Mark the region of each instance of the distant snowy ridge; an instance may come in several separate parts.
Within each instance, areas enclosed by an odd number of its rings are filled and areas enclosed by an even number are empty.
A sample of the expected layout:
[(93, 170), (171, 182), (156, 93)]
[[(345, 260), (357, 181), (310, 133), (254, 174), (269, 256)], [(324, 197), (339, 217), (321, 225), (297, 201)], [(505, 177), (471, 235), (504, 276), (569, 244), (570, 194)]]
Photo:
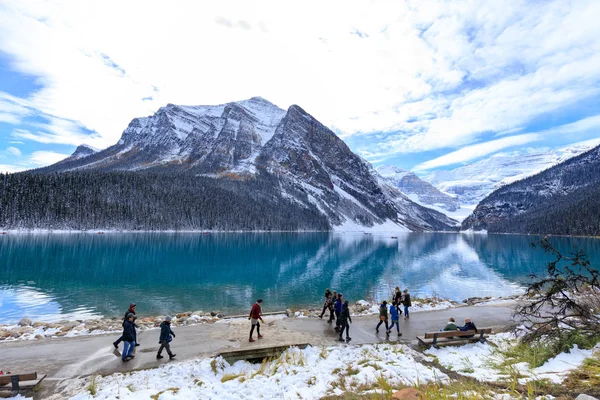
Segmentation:
[(383, 165), (376, 168), (377, 172), (390, 183), (397, 188), (404, 194), (408, 196), (411, 200), (426, 207), (435, 206), (443, 209), (447, 211), (455, 211), (460, 208), (460, 204), (454, 197), (442, 192), (429, 183), (420, 179), (418, 176), (411, 172), (391, 165)]
[(587, 151), (600, 144), (600, 139), (595, 139), (552, 150), (530, 150), (496, 154), (471, 164), (449, 170), (438, 170), (421, 178), (430, 183), (442, 192), (454, 195), (462, 205), (476, 205), (495, 190), (503, 186), (533, 175)]

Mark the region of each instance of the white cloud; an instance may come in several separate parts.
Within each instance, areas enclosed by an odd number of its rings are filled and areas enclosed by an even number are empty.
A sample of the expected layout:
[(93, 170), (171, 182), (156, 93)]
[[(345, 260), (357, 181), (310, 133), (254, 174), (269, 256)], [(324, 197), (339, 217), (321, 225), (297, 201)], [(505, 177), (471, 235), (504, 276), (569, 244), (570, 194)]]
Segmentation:
[(69, 154), (64, 154), (58, 153), (51, 151), (37, 151), (32, 153), (29, 160), (32, 165), (37, 167), (49, 165), (57, 162), (69, 157)]
[[(530, 143), (553, 138), (551, 136), (565, 136), (567, 135), (571, 137), (575, 134), (583, 132), (594, 131), (600, 132), (600, 115), (597, 115), (579, 120), (575, 122), (554, 127), (543, 131), (512, 136), (505, 137), (495, 140), (464, 147), (458, 150), (437, 158), (422, 163), (413, 168), (416, 171), (422, 171), (440, 167), (459, 163), (463, 163), (492, 154), (504, 148), (524, 145)], [(570, 144), (568, 147), (576, 147), (596, 144), (600, 139), (596, 138)]]
[(10, 146), (10, 147), (7, 148), (7, 152), (8, 152), (14, 156), (19, 157), (20, 157), (22, 153), (21, 152), (18, 148)]
[(518, 146), (541, 140), (543, 136), (536, 134), (523, 134), (525, 135), (512, 136), (464, 147), (458, 150), (432, 160), (420, 164), (412, 169), (418, 171), (428, 170), (442, 166), (455, 164), (472, 160), (491, 154), (508, 147)]
[[(114, 144), (132, 118), (150, 114), (167, 103), (186, 104), (215, 104), (260, 95), (284, 108), (296, 102), (343, 137), (379, 131), (398, 131), (367, 151), (374, 156), (457, 148), (479, 142), (483, 132), (513, 133), (534, 119), (600, 93), (600, 44), (597, 25), (600, 2), (589, 0), (536, 2), (518, 1), (422, 1), (374, 2), (352, 1), (254, 2), (242, 1), (212, 2), (180, 1), (176, 7), (160, 1), (106, 1), (95, 4), (62, 0), (43, 2), (4, 0), (0, 6), (0, 50), (9, 55), (16, 70), (36, 76), (42, 87), (27, 99), (0, 99), (0, 120), (16, 124), (33, 110), (50, 117), (46, 124), (15, 132), (13, 137), (45, 143), (79, 144), (85, 142), (101, 148)], [(95, 132), (89, 140), (87, 130)]]

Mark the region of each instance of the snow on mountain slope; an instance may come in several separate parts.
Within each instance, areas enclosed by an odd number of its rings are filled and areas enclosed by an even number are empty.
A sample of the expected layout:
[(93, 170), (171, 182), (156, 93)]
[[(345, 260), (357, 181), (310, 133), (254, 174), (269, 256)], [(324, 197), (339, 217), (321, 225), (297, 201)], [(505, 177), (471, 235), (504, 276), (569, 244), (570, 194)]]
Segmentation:
[(292, 105), (285, 111), (258, 96), (247, 100), (214, 106), (179, 106), (171, 104), (161, 108), (152, 116), (132, 120), (117, 144), (103, 151), (41, 169), (39, 172), (85, 170), (118, 171), (163, 170), (178, 174), (182, 173), (212, 177), (227, 185), (227, 179), (247, 180), (255, 179), (269, 186), (264, 188), (264, 193), (272, 193), (274, 186), (278, 191), (277, 198), (269, 197), (266, 201), (277, 203), (280, 199), (306, 209), (316, 209), (325, 216), (333, 228), (347, 230), (360, 225), (363, 229), (418, 230), (453, 230), (457, 222), (442, 214), (414, 203), (399, 192), (381, 184), (371, 165), (352, 152), (346, 144), (329, 129), (297, 105)]
[(600, 138), (578, 143), (561, 148), (550, 150), (530, 150), (496, 154), (477, 162), (450, 170), (438, 170), (421, 178), (430, 183), (442, 192), (457, 196), (458, 201), (462, 204), (472, 206), (477, 204), (493, 191), (505, 185), (530, 176), (542, 171), (591, 149), (600, 143)]
[(443, 212), (453, 212), (459, 209), (460, 205), (456, 199), (449, 195), (441, 192), (429, 183), (422, 180), (413, 173), (391, 165), (383, 165), (376, 168), (379, 174), (406, 195), (413, 201), (426, 207), (435, 206)]

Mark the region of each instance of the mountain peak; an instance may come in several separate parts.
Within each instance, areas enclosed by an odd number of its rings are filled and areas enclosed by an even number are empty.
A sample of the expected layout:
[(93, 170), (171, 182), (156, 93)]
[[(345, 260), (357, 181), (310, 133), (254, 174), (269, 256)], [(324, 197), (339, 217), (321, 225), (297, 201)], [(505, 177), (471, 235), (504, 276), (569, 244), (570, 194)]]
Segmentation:
[(70, 158), (75, 159), (86, 157), (93, 154), (97, 153), (99, 150), (93, 147), (86, 144), (80, 144), (71, 155)]

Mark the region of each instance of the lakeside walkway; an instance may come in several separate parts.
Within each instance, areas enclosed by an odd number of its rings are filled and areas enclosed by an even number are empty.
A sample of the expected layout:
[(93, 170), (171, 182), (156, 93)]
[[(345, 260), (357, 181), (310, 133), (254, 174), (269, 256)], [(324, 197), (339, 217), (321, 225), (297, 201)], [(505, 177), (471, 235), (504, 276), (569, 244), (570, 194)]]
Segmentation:
[[(20, 341), (0, 343), (1, 354), (0, 369), (9, 370), (15, 373), (36, 371), (48, 375), (46, 386), (53, 386), (63, 380), (87, 375), (106, 374), (158, 367), (164, 363), (211, 357), (228, 350), (306, 343), (316, 346), (326, 346), (340, 344), (332, 325), (323, 320), (314, 318), (284, 318), (266, 316), (260, 332), (266, 337), (253, 343), (248, 342), (250, 323), (247, 319), (223, 320), (216, 323), (182, 327), (173, 327), (176, 337), (171, 344), (173, 352), (177, 354), (176, 360), (157, 360), (159, 330), (155, 329), (138, 332), (138, 338), (141, 346), (137, 347), (134, 359), (126, 363), (121, 362), (118, 351), (111, 344), (118, 337), (119, 333), (65, 338), (46, 339), (39, 341)], [(471, 317), (478, 327), (506, 328), (514, 325), (512, 310), (514, 303), (453, 308), (447, 310), (412, 313), (409, 320), (400, 319), (402, 336), (398, 339), (394, 329), (387, 340), (383, 325), (379, 334), (374, 333), (378, 315), (352, 317), (353, 322), (350, 326), (351, 345), (391, 341), (408, 344), (416, 341), (415, 337), (427, 331), (435, 331), (441, 329), (450, 317), (454, 317), (460, 325), (465, 317)]]

